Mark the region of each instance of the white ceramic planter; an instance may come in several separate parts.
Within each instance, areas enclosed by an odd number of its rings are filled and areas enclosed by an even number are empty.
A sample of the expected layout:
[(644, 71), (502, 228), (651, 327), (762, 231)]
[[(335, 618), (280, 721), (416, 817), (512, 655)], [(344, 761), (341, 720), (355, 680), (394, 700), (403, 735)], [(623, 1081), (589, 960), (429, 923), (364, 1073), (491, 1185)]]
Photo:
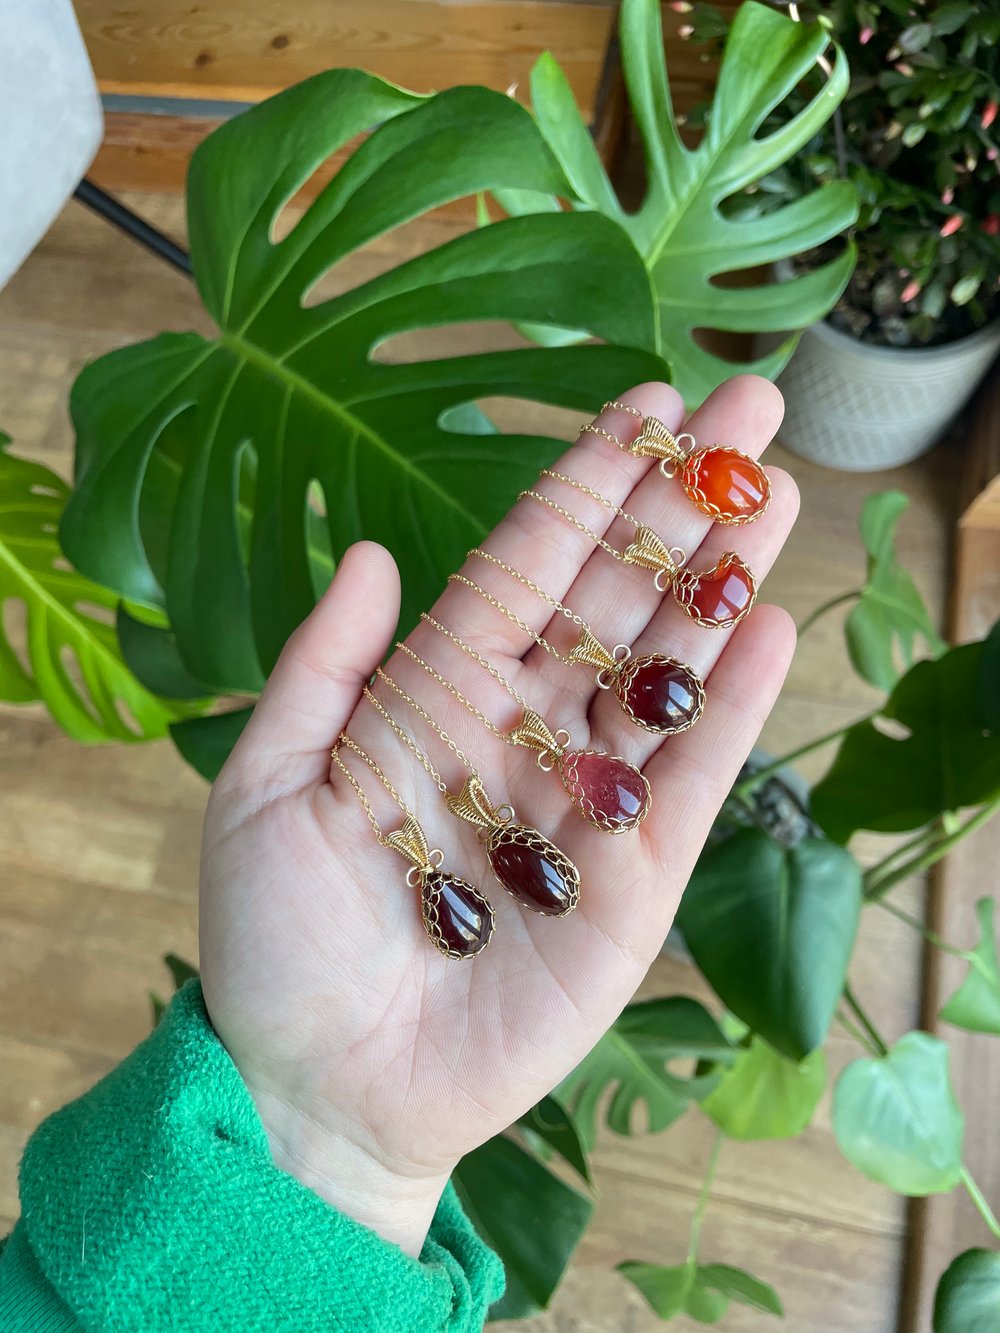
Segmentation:
[(822, 322), (804, 331), (796, 352), (777, 382), (785, 397), (786, 411), (778, 439), (796, 454), (840, 470), (867, 471), (897, 466), (917, 457), (931, 448), (1000, 353), (1000, 320), (955, 343), (932, 348), (882, 348), (864, 344)]

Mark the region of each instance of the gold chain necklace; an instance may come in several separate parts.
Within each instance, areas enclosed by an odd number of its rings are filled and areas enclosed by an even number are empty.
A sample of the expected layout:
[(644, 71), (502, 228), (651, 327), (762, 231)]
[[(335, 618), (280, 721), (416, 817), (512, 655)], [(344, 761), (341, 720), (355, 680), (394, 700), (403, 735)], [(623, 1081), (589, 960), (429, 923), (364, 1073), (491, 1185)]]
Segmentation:
[(677, 734), (695, 725), (704, 711), (705, 696), (704, 684), (691, 667), (668, 655), (656, 653), (633, 657), (631, 647), (620, 643), (609, 652), (584, 620), (518, 570), (495, 556), (476, 548), (468, 553), (497, 566), (535, 593), (579, 628), (578, 642), (569, 654), (561, 651), (477, 583), (461, 574), (452, 574), (448, 580), (462, 583), (475, 591), (544, 649), (565, 664), (581, 664), (596, 669), (595, 682), (599, 688), (613, 690), (624, 713), (641, 728), (662, 736)]
[(575, 809), (594, 827), (612, 834), (627, 832), (637, 827), (648, 814), (652, 798), (650, 786), (642, 772), (622, 758), (591, 749), (569, 749), (571, 734), (564, 728), (553, 731), (498, 669), (464, 640), (427, 613), (422, 613), (421, 619), (451, 642), (488, 672), (521, 708), (523, 717), (510, 731), (503, 731), (451, 682), (405, 644), (398, 646), (420, 665), (494, 735), (513, 747), (523, 746), (535, 752), (538, 765), (543, 772), (556, 771)]
[(640, 432), (629, 442), (593, 423), (582, 425), (581, 432), (599, 436), (634, 456), (659, 459), (659, 471), (668, 479), (677, 476), (689, 500), (701, 511), (720, 524), (737, 525), (752, 521), (764, 513), (770, 503), (771, 491), (767, 475), (757, 461), (731, 446), (719, 445), (700, 447), (688, 431), (675, 436), (658, 418), (645, 415), (630, 405), (615, 401), (604, 404), (602, 411), (621, 411), (640, 421)]
[(726, 551), (710, 569), (697, 571), (682, 568), (688, 557), (680, 546), (668, 547), (655, 531), (584, 483), (552, 470), (544, 470), (540, 474), (580, 490), (636, 527), (633, 541), (623, 550), (618, 550), (553, 498), (531, 489), (522, 492), (520, 497), (534, 499), (560, 515), (618, 561), (652, 571), (654, 586), (661, 593), (670, 590), (678, 606), (696, 623), (706, 628), (723, 629), (735, 627), (751, 610), (757, 595), (756, 581), (749, 567), (736, 552)]
[(491, 868), (504, 889), (524, 907), (545, 916), (560, 917), (572, 911), (579, 903), (580, 877), (578, 869), (570, 859), (536, 829), (516, 821), (515, 809), (510, 805), (495, 806), (487, 795), (481, 777), (443, 727), (382, 668), (378, 668), (375, 676), (410, 706), (452, 751), (470, 773), (458, 795), (451, 795), (442, 777), (420, 746), (400, 725), (368, 687), (364, 689), (364, 696), (418, 760), (439, 789), (451, 814), (475, 826), (483, 839)]
[[(459, 960), (473, 958), (485, 949), (493, 935), (495, 923), (493, 909), (487, 898), (474, 886), (441, 868), (445, 856), (439, 848), (430, 848), (423, 829), (376, 761), (347, 734), (342, 732), (331, 753), (332, 759), (354, 789), (379, 844), (391, 849), (411, 863), (405, 878), (408, 887), (420, 889), (421, 914), (424, 928), (435, 947), (448, 958)], [(358, 755), (381, 783), (403, 813), (403, 825), (395, 832), (387, 835), (382, 829), (362, 785), (347, 766), (339, 751), (345, 747)]]

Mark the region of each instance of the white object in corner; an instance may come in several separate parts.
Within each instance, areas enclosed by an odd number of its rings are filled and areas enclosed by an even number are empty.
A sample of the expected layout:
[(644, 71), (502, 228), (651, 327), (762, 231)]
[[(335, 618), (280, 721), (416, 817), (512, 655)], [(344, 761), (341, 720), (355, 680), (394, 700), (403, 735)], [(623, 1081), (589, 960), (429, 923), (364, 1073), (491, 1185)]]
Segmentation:
[(102, 141), (103, 125), (99, 94), (70, 0), (2, 0), (3, 38), (0, 44), (0, 284), (2, 288), (48, 229), (86, 171)]

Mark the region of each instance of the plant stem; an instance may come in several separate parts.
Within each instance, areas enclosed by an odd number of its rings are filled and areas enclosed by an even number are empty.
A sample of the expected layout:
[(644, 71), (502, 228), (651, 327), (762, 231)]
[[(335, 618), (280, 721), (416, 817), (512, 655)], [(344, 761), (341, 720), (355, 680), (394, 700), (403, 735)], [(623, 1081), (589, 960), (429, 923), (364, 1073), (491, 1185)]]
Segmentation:
[(872, 1054), (879, 1054), (866, 1034), (845, 1015), (839, 1008), (836, 1013), (836, 1018), (841, 1025), (857, 1043)]
[(844, 726), (827, 733), (777, 758), (758, 769), (734, 785), (731, 794), (739, 797), (754, 790), (759, 784), (799, 758), (838, 739), (855, 726), (870, 720), (878, 715), (878, 709)]
[(920, 854), (873, 881), (866, 875), (865, 900), (877, 901), (899, 882), (932, 866), (960, 841), (989, 820), (1000, 808), (1000, 797), (996, 797), (978, 810), (947, 835), (939, 836)]
[(922, 829), (918, 834), (902, 843), (865, 871), (866, 886), (874, 883), (885, 875), (894, 862), (924, 848), (941, 835), (942, 830), (936, 823)]
[(858, 1020), (879, 1055), (884, 1056), (888, 1054), (888, 1047), (865, 1012), (857, 998), (849, 982), (845, 982), (843, 994), (845, 1002)]
[(964, 959), (968, 959), (968, 952), (950, 944), (914, 916), (892, 903), (880, 898), (874, 900), (879, 907), (893, 915), (911, 927), (937, 948), (942, 951)]
[(722, 1130), (717, 1131), (709, 1156), (700, 1192), (692, 1220), (687, 1258), (688, 1264), (693, 1265), (696, 1261), (702, 1222), (714, 1180), (725, 1135)]
[(797, 633), (800, 637), (826, 613), (847, 602), (858, 599), (862, 593), (862, 589), (856, 589), (838, 595), (817, 607), (796, 627)]
[(995, 1237), (1000, 1239), (1000, 1225), (990, 1206), (966, 1167), (962, 1166), (961, 1174), (962, 1182), (974, 1204), (981, 1215), (986, 1225)]

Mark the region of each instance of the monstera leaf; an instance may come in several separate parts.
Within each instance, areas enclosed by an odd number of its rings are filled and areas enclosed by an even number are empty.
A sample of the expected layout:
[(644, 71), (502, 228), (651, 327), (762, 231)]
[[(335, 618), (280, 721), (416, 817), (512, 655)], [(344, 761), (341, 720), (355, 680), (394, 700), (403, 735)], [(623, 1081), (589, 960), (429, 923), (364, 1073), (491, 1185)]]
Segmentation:
[[(444, 202), (486, 190), (516, 186), (558, 193), (568, 186), (528, 112), (503, 95), (468, 87), (421, 99), (360, 71), (339, 70), (318, 76), (229, 121), (201, 145), (192, 162), (187, 189), (191, 251), (197, 286), (220, 331), (214, 341), (189, 333), (169, 334), (102, 358), (82, 372), (71, 399), (77, 434), (77, 489), (63, 522), (62, 543), (80, 568), (134, 600), (166, 608), (185, 670), (217, 689), (257, 690), (289, 633), (311, 608), (344, 548), (361, 536), (381, 541), (395, 553), (403, 571), (405, 620), (434, 599), (445, 575), (505, 513), (515, 495), (564, 445), (542, 435), (490, 432), (477, 406), (484, 398), (513, 397), (588, 411), (634, 381), (665, 376), (665, 366), (646, 349), (655, 343), (646, 271), (622, 228), (597, 215), (556, 214), (518, 219), (465, 234), (329, 299), (313, 301), (316, 284), (367, 243)], [(399, 362), (384, 350), (393, 337), (445, 325), (521, 321), (572, 325), (614, 344), (548, 350), (532, 347)], [(280, 216), (287, 202), (333, 152), (377, 124), (289, 232)]]
[(0, 434), (0, 609), (20, 602), (26, 622), (23, 658), (14, 648), (7, 623), (0, 621), (0, 699), (16, 703), (42, 701), (62, 728), (78, 741), (141, 741), (163, 736), (178, 711), (145, 689), (135, 678), (122, 659), (113, 623), (118, 597), (71, 569), (62, 557), (56, 533), (69, 490), (61, 478), (42, 465), (7, 454), (8, 437)]
[[(779, 284), (718, 286), (718, 276), (771, 264), (809, 250), (846, 229), (858, 214), (853, 187), (835, 181), (769, 213), (727, 219), (724, 203), (786, 162), (827, 122), (847, 90), (848, 68), (842, 52), (836, 51), (832, 72), (819, 92), (776, 130), (761, 132), (762, 124), (814, 67), (830, 39), (822, 27), (804, 25), (750, 0), (739, 7), (728, 39), (705, 134), (694, 150), (682, 144), (672, 109), (658, 0), (623, 0), (620, 33), (622, 64), (633, 117), (644, 143), (649, 187), (639, 210), (626, 213), (608, 179), (561, 68), (548, 53), (537, 62), (531, 79), (532, 105), (541, 128), (572, 184), (574, 207), (599, 211), (618, 222), (632, 237), (645, 262), (656, 313), (656, 347), (670, 360), (674, 382), (689, 403), (698, 402), (737, 368), (775, 376), (796, 346), (794, 336), (751, 365), (735, 365), (699, 346), (694, 332), (706, 328), (746, 333), (767, 333), (801, 329), (824, 317), (845, 286), (854, 265), (853, 249), (810, 273)], [(497, 194), (498, 203), (510, 214), (552, 208), (552, 201), (521, 192)]]

